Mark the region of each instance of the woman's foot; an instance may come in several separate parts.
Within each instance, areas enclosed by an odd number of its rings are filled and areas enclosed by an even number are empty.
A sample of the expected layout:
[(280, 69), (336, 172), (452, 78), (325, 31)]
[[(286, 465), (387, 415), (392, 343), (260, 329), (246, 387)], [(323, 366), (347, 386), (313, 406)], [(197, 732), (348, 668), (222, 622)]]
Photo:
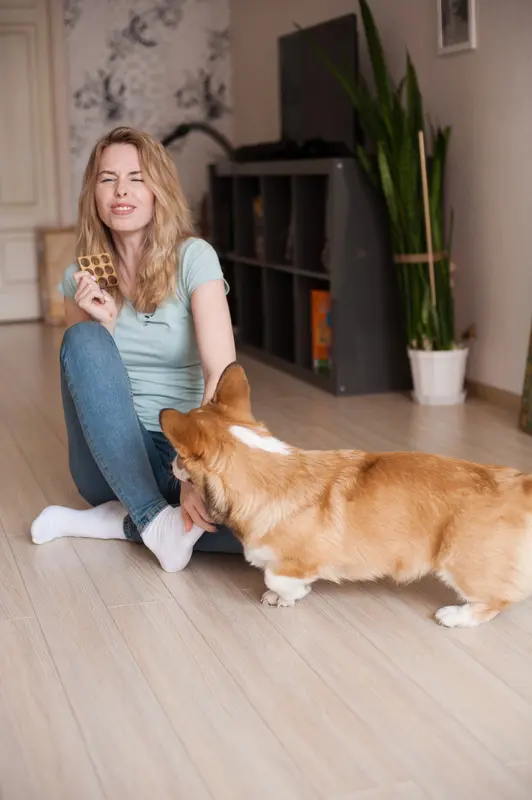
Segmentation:
[(190, 560), (194, 546), (204, 531), (195, 524), (188, 533), (185, 529), (180, 508), (167, 506), (150, 522), (141, 535), (144, 543), (156, 556), (163, 570), (170, 572), (177, 572), (185, 568)]
[(77, 510), (59, 506), (46, 507), (31, 525), (31, 537), (34, 543), (41, 544), (49, 542), (58, 538), (69, 537), (107, 539), (126, 539), (123, 528), (123, 522), (127, 512), (119, 501), (111, 501), (87, 510)]
[[(111, 501), (86, 510), (77, 510), (59, 506), (51, 506), (44, 509), (31, 525), (31, 538), (35, 544), (41, 544), (65, 537), (105, 539), (126, 539), (123, 527), (126, 511), (119, 501)], [(186, 533), (180, 509), (168, 505), (151, 521), (142, 534), (143, 542), (155, 555), (164, 571), (177, 572), (186, 567), (191, 557), (194, 546), (204, 531), (196, 525)]]

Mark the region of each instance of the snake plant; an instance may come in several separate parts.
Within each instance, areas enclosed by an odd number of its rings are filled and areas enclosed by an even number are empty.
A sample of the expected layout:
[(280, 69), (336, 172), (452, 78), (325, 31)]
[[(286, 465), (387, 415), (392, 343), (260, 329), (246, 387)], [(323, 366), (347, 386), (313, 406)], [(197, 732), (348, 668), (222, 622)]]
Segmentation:
[[(319, 55), (347, 93), (356, 109), (360, 125), (372, 146), (371, 152), (358, 143), (356, 153), (360, 163), (385, 199), (394, 255), (413, 255), (426, 254), (428, 249), (424, 213), (420, 153), (418, 135), (426, 129), (422, 98), (414, 65), (407, 50), (405, 75), (398, 83), (394, 82), (388, 69), (379, 32), (367, 0), (359, 0), (361, 16), (372, 69), (373, 87), (360, 75), (354, 76), (337, 65), (329, 54), (320, 49)], [(446, 232), (444, 206), (444, 181), (451, 130), (449, 126), (442, 128), (428, 125), (429, 139), (426, 157), (433, 252), (444, 256), (434, 262), (436, 304), (432, 300), (428, 262), (424, 261), (393, 265), (397, 272), (404, 314), (404, 324), (408, 348), (428, 350), (449, 350), (456, 346), (454, 331), (454, 306), (451, 276), (452, 212), (448, 235)]]

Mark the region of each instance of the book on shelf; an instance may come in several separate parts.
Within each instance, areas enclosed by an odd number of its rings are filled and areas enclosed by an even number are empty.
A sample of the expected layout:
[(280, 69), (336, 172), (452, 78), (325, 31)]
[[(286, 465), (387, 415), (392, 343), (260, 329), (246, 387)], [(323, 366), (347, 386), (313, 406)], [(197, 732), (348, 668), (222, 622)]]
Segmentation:
[(331, 349), (332, 337), (331, 314), (331, 294), (329, 290), (314, 290), (311, 290), (311, 314), (312, 336), (312, 361), (314, 371), (329, 376), (331, 368)]

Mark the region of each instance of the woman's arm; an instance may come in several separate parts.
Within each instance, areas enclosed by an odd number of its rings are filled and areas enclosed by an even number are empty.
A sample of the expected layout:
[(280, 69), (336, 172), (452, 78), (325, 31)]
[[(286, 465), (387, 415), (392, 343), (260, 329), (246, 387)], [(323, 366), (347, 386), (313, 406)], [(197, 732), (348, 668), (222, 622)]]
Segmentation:
[[(202, 405), (206, 404), (213, 396), (220, 376), (227, 365), (235, 360), (236, 356), (231, 320), (223, 280), (215, 279), (199, 285), (191, 294), (191, 307), (200, 357), (202, 365), (205, 386)], [(189, 483), (182, 483), (180, 499), (181, 509), (186, 531), (190, 530), (194, 523), (205, 530), (212, 531), (216, 529), (197, 488)]]
[(208, 402), (213, 396), (219, 379), (225, 367), (236, 359), (235, 345), (230, 314), (225, 291), (224, 282), (220, 280), (212, 280), (198, 286), (191, 295), (191, 308), (193, 316), (198, 347), (202, 365), (205, 387), (202, 405)]

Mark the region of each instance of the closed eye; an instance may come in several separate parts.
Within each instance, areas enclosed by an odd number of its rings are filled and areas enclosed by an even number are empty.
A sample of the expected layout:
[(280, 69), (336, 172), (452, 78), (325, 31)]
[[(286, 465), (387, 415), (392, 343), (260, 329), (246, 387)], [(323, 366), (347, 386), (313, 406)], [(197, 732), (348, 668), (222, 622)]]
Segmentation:
[[(116, 180), (117, 176), (114, 172), (104, 170), (100, 174), (100, 182), (102, 183)], [(143, 182), (143, 178), (139, 172), (133, 172), (128, 175), (130, 181)]]

